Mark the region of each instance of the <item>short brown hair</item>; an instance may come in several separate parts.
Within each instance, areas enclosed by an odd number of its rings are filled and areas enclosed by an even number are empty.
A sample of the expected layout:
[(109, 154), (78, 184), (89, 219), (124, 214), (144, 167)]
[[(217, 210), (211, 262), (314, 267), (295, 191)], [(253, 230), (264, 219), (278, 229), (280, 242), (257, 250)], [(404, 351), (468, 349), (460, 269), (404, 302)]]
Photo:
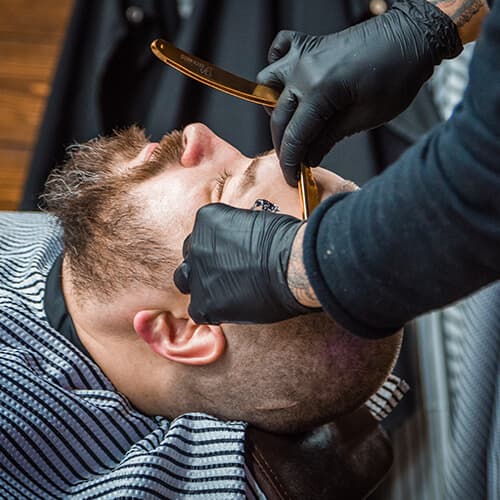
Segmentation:
[(149, 162), (127, 168), (126, 163), (134, 159), (148, 142), (142, 129), (133, 126), (127, 129), (115, 131), (112, 136), (95, 138), (83, 144), (69, 147), (66, 162), (52, 172), (47, 181), (42, 199), (42, 206), (57, 217), (63, 231), (64, 252), (70, 267), (73, 285), (79, 296), (93, 294), (103, 297), (109, 297), (116, 291), (139, 283), (156, 288), (165, 289), (167, 285), (166, 273), (173, 269), (172, 254), (164, 241), (157, 237), (157, 232), (148, 227), (147, 217), (141, 211), (141, 203), (130, 194), (132, 187), (164, 170), (166, 163), (180, 160), (182, 153), (182, 134), (176, 130), (164, 138)]

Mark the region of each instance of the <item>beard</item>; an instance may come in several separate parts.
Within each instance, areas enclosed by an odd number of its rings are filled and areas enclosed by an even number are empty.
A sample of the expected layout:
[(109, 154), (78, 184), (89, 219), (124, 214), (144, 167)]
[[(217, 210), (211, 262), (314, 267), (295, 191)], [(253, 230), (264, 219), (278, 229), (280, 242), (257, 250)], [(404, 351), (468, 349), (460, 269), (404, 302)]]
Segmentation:
[[(182, 131), (175, 130), (163, 136), (163, 137), (149, 159), (142, 164), (130, 166), (124, 174), (118, 182), (125, 186), (139, 183), (157, 175), (172, 166), (180, 164), (184, 148)], [(123, 148), (121, 153), (124, 158), (129, 161), (135, 158), (145, 146), (149, 143), (144, 134), (144, 130), (135, 128), (133, 129), (128, 129), (120, 133), (117, 139), (119, 146)], [(141, 142), (137, 141), (140, 137)]]
[[(142, 164), (131, 166), (125, 172), (116, 166), (121, 162), (116, 160), (121, 160), (125, 163), (131, 161), (138, 156), (142, 149), (150, 143), (145, 134), (144, 129), (136, 126), (131, 126), (129, 128), (114, 132), (114, 135), (110, 137), (100, 138), (96, 141), (102, 149), (106, 150), (106, 157), (113, 157), (114, 170), (113, 177), (121, 177), (124, 182), (139, 182), (155, 175), (175, 164), (179, 164), (184, 151), (183, 134), (182, 130), (175, 130), (164, 135), (148, 160)], [(106, 160), (106, 164), (111, 163)]]
[(163, 136), (148, 162), (152, 163), (156, 162), (165, 165), (179, 163), (181, 162), (181, 158), (184, 151), (183, 132), (179, 130), (175, 130)]
[(74, 289), (83, 297), (94, 294), (104, 297), (111, 297), (117, 290), (126, 289), (133, 283), (139, 283), (156, 288), (163, 288), (175, 262), (163, 238), (158, 238), (155, 231), (150, 229), (140, 201), (130, 195), (135, 185), (153, 177), (171, 166), (179, 163), (183, 153), (183, 136), (181, 131), (175, 131), (164, 136), (149, 160), (138, 164), (133, 161), (149, 142), (142, 128), (133, 126), (123, 130), (115, 131), (110, 137), (99, 137), (68, 149), (65, 163), (53, 171), (45, 186), (44, 207), (56, 217), (63, 231), (64, 255), (68, 257)]

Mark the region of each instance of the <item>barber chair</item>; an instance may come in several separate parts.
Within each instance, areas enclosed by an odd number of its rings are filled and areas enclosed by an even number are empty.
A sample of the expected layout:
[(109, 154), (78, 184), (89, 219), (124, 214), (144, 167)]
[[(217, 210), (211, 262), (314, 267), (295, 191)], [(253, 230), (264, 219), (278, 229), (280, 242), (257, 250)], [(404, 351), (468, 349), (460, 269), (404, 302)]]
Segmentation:
[(333, 422), (316, 428), (306, 433), (290, 435), (281, 435), (265, 432), (250, 426), (246, 434), (246, 463), (268, 500), (289, 500), (294, 499), (320, 500), (324, 499), (333, 500), (365, 499), (381, 483), (391, 467), (393, 458), (392, 448), (388, 437), (365, 406), (355, 412), (337, 419)]

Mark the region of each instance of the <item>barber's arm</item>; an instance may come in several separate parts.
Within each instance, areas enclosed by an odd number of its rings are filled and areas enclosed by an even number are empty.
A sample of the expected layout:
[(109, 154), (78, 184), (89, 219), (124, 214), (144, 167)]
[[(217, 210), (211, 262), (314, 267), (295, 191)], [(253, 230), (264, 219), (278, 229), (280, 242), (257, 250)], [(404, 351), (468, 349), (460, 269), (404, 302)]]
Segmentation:
[(485, 24), (471, 63), (470, 80), (463, 100), (450, 120), (436, 127), (381, 175), (371, 181), (360, 190), (340, 199), (332, 198), (320, 206), (308, 222), (304, 237), (303, 253), (305, 268), (314, 291), (324, 308), (338, 321), (353, 331), (365, 336), (384, 336), (396, 331), (407, 321), (423, 313), (443, 306), (463, 297), (500, 278), (500, 4), (495, 2)]
[(444, 13), (449, 16), (457, 27), (460, 38), (463, 44), (476, 40), (480, 34), (482, 22), (489, 11), (489, 3), (485, 0), (462, 0), (449, 2), (449, 0), (426, 0), (440, 9)]
[(355, 333), (365, 336), (388, 336), (418, 314), (440, 307), (500, 278), (500, 111), (500, 4), (495, 3), (471, 63), (471, 79), (462, 104), (449, 121), (437, 127), (385, 172), (354, 193), (334, 196), (321, 204), (306, 224), (285, 215), (236, 209), (219, 204), (206, 206), (199, 211), (193, 232), (185, 247), (185, 260), (175, 273), (176, 285), (186, 293), (191, 293), (190, 313), (195, 321), (219, 323), (226, 321), (271, 322), (307, 312), (320, 303), (332, 317)]
[(425, 81), (431, 76), (435, 66), (444, 59), (456, 57), (462, 49), (462, 44), (477, 38), (482, 20), (489, 10), (486, 0), (457, 0), (453, 2), (438, 0), (405, 0), (396, 2), (388, 12), (338, 33), (324, 36), (313, 36), (291, 31), (279, 32), (269, 51), (270, 65), (261, 71), (257, 78), (260, 83), (279, 88), (282, 92), (276, 107), (271, 116), (271, 128), (274, 145), (286, 178), (290, 185), (296, 185), (297, 169), (301, 162), (312, 166), (317, 165), (336, 142), (356, 132), (375, 127), (395, 117), (411, 103)]

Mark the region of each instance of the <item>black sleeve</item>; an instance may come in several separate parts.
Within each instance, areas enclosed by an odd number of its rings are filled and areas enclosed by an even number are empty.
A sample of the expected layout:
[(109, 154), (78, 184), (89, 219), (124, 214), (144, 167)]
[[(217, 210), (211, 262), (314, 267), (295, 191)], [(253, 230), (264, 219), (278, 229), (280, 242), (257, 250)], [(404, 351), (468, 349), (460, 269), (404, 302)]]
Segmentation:
[(333, 197), (323, 203), (309, 220), (304, 243), (304, 261), (310, 281), (322, 305), (335, 319), (355, 333), (369, 337), (379, 337), (391, 334), (406, 322), (422, 313), (444, 306), (500, 278), (500, 4), (496, 2), (486, 21), (471, 64), (469, 84), (463, 101), (449, 121), (436, 127), (384, 173), (370, 182), (361, 190), (346, 196)]

